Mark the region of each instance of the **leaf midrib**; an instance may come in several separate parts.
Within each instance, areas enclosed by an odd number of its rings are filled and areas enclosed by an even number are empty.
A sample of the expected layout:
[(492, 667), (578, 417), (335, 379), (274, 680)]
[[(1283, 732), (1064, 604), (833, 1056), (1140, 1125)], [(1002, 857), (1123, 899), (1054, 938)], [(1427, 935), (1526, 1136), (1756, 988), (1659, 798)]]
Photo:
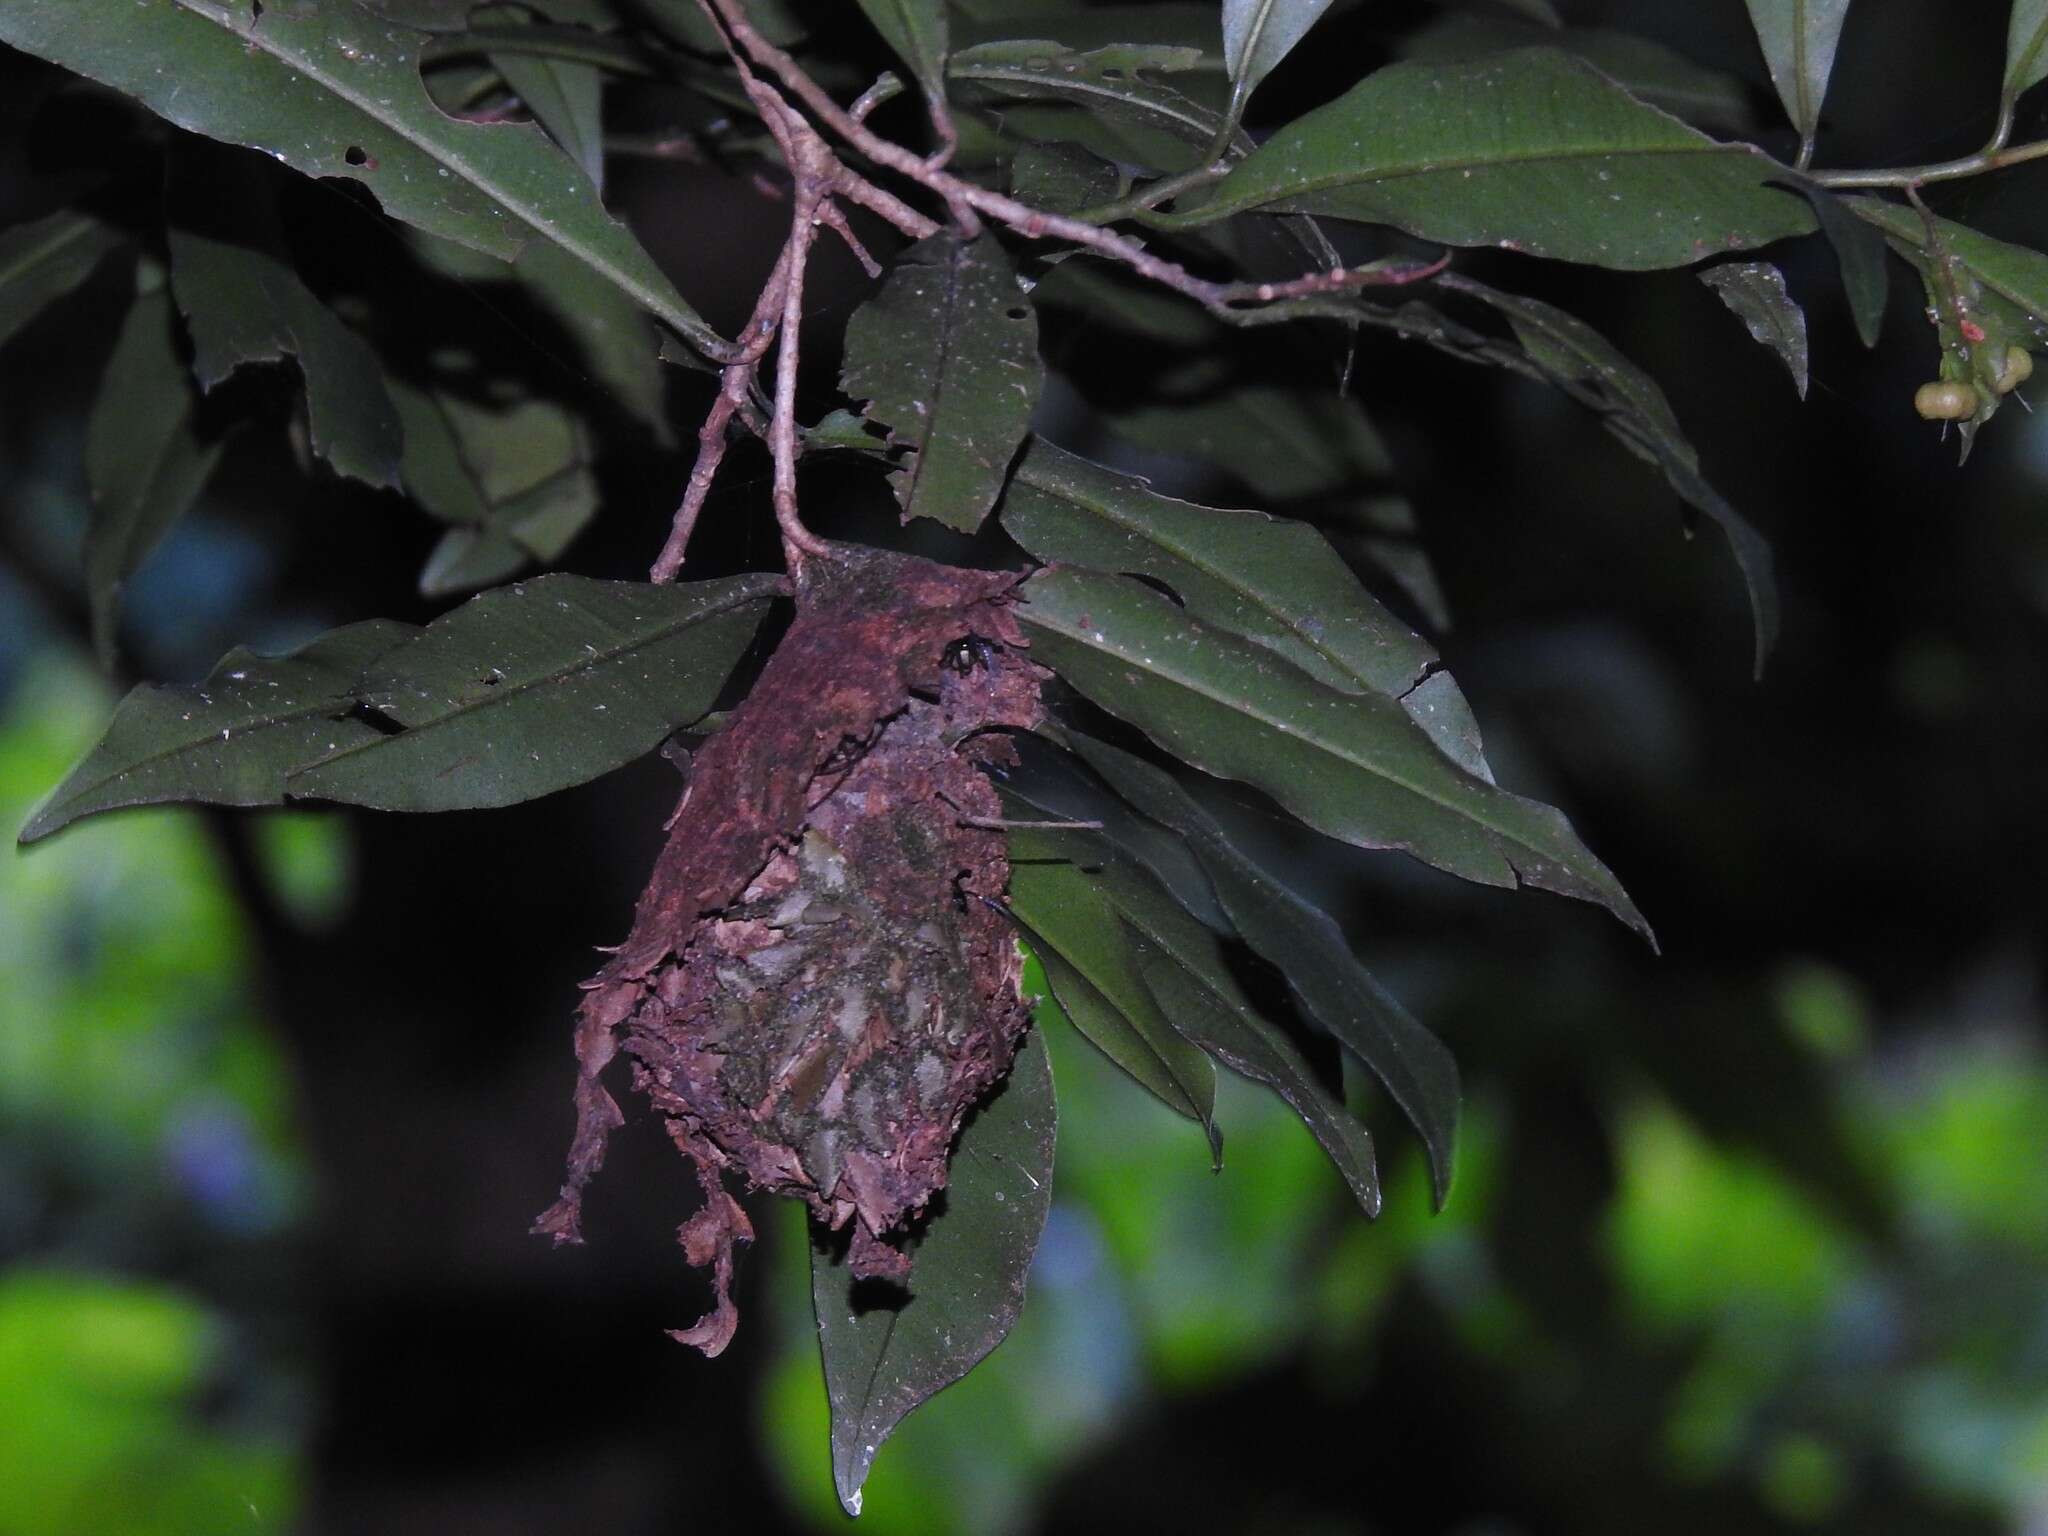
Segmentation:
[[(1142, 667), (1151, 675), (1252, 720), (1289, 739), (1296, 740), (1406, 792), (1450, 814), (1460, 816), (1489, 833), (1538, 858), (1568, 864), (1568, 860), (1535, 847), (1519, 833), (1473, 811), (1470, 807), (1447, 799), (1387, 769), (1364, 763), (1292, 722), (1284, 724), (1255, 707), (1251, 701), (1227, 697), (1169, 671), (1150, 658), (1134, 657), (1104, 642), (1098, 647), (1128, 664)], [(1092, 643), (1082, 634), (1031, 614), (1029, 603), (1019, 609), (1019, 617), (1085, 645)], [(1331, 688), (1327, 690), (1337, 699), (1355, 701), (1369, 695), (1349, 695)], [(1316, 687), (1315, 680), (1303, 672), (1302, 677)]]
[[(1040, 88), (1041, 95), (1057, 95), (1060, 91), (1098, 96), (1129, 109), (1141, 110), (1185, 130), (1189, 142), (1208, 142), (1221, 120), (1189, 100), (1185, 110), (1174, 101), (1134, 95), (1088, 76), (1063, 75), (1053, 76), (1012, 65), (984, 65), (954, 61), (948, 64), (948, 77), (966, 80), (1029, 84)], [(1170, 91), (1171, 87), (1153, 86), (1155, 90)]]
[[(549, 685), (602, 666), (632, 652), (659, 643), (688, 628), (729, 612), (748, 601), (768, 601), (771, 593), (736, 594), (718, 605), (669, 623), (635, 641), (591, 653), (575, 663), (520, 682), (494, 687), (486, 694), (469, 702), (460, 702), (446, 712), (417, 725), (403, 726), (395, 736), (378, 735), (287, 772), (289, 781), (401, 738), (419, 736), (463, 719), (476, 711), (508, 704), (539, 687)], [(425, 636), (425, 631), (400, 645), (418, 644)]]
[[(175, 5), (299, 72), (346, 104), (439, 164), (450, 167), (472, 186), (520, 220), (529, 230), (560, 247), (698, 344), (727, 345), (701, 319), (676, 308), (669, 300), (617, 269), (610, 260), (524, 206), (522, 200), (505, 192), (457, 148), (419, 135), (394, 114), (382, 114), (367, 96), (350, 90), (309, 58), (277, 41), (257, 20), (245, 30), (203, 0), (172, 0)], [(417, 48), (405, 54), (416, 69)]]
[(50, 220), (51, 227), (44, 239), (29, 244), (17, 253), (18, 260), (0, 271), (0, 285), (16, 282), (59, 255), (76, 242), (107, 233), (96, 221), (84, 218), (62, 219)]

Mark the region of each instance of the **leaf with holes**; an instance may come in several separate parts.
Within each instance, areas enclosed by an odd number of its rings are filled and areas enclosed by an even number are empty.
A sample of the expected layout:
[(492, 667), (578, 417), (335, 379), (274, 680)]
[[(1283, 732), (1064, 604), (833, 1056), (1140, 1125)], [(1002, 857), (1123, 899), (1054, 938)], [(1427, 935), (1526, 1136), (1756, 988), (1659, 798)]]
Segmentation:
[(139, 295), (125, 318), (88, 421), (85, 461), (92, 506), (82, 556), (95, 646), (103, 665), (112, 665), (123, 585), (193, 504), (218, 461), (223, 443), (199, 428), (199, 397), (178, 346), (175, 315), (169, 289), (159, 286)]
[(904, 520), (924, 515), (966, 533), (977, 529), (995, 502), (1027, 428), (1042, 384), (1035, 315), (1000, 244), (987, 233), (970, 242), (943, 232), (905, 252), (881, 289), (848, 323), (841, 387), (864, 405), (866, 417), (889, 430), (891, 442), (911, 450), (894, 484)]
[(377, 487), (397, 488), (403, 431), (374, 352), (308, 289), (284, 251), (283, 232), (261, 161), (241, 152), (187, 139), (174, 155), (167, 202), (171, 286), (192, 338), (194, 373), (202, 390), (211, 391), (245, 364), (295, 360), (303, 382), (311, 446), (338, 473)]
[(1331, 689), (1269, 649), (1200, 620), (1136, 580), (1056, 567), (1030, 577), (1017, 613), (1032, 637), (1032, 654), (1098, 705), (1137, 727), (1164, 749), (1205, 771), (1255, 785), (1309, 825), (1360, 847), (1398, 849), (1461, 877), (1496, 886), (1531, 885), (1597, 902), (1646, 934), (1647, 926), (1610, 872), (1586, 850), (1559, 811), (1498, 789), (1457, 767), (1391, 697)]
[(261, 150), (309, 176), (347, 178), (363, 185), (393, 218), (510, 260), (532, 239), (553, 243), (701, 348), (717, 350), (723, 343), (684, 300), (635, 238), (605, 211), (589, 182), (532, 123), (458, 121), (436, 107), (419, 76), (420, 53), (430, 35), (399, 26), (351, 0), (254, 8), (221, 0), (135, 0), (117, 6), (0, 3), (0, 39), (133, 96), (173, 123), (196, 133)]
[(1636, 270), (1678, 266), (1813, 230), (1813, 216), (1801, 198), (1768, 184), (1786, 169), (1752, 146), (1718, 142), (1631, 96), (1581, 60), (1551, 49), (1531, 49), (1466, 63), (1398, 63), (1370, 75), (1343, 97), (1277, 130), (1190, 211), (1161, 221), (1171, 228), (1202, 224), (1256, 209), (1292, 211), (1391, 225), (1423, 239), (1459, 246), (1490, 245), (1602, 267)]
[(244, 649), (232, 650), (198, 686), (139, 685), (122, 700), (101, 739), (19, 833), (22, 844), (35, 842), (88, 815), (135, 806), (181, 803), (251, 806), (281, 806), (292, 769), (347, 744), (379, 738), (376, 727), (354, 714), (352, 688), (367, 665), (419, 631), (393, 620), (370, 620), (330, 632), (285, 656), (265, 657)]
[(879, 1447), (909, 1412), (971, 1370), (1004, 1339), (1021, 1311), (1027, 1277), (1051, 1203), (1056, 1117), (1053, 1081), (1043, 1042), (1027, 1033), (1004, 1085), (963, 1124), (953, 1152), (943, 1202), (911, 1249), (914, 1261), (910, 1291), (852, 1281), (844, 1261), (812, 1245), (812, 1289), (830, 1410), (833, 1475), (839, 1497), (850, 1514), (859, 1514), (865, 1481)]
[(74, 290), (90, 276), (104, 257), (123, 242), (120, 233), (93, 216), (67, 209), (0, 231), (0, 346), (53, 302)]
[(359, 680), (353, 695), (380, 730), (372, 739), (356, 739), (292, 772), (289, 794), (401, 811), (437, 811), (510, 805), (585, 782), (651, 751), (665, 736), (707, 713), (784, 583), (761, 574), (675, 586), (600, 581), (558, 573), (486, 593), (439, 619), (379, 659)]
[(1774, 352), (1790, 374), (1801, 399), (1806, 398), (1809, 382), (1809, 350), (1805, 312), (1791, 296), (1781, 271), (1768, 262), (1722, 264), (1702, 271), (1700, 278), (1744, 324), (1751, 337)]

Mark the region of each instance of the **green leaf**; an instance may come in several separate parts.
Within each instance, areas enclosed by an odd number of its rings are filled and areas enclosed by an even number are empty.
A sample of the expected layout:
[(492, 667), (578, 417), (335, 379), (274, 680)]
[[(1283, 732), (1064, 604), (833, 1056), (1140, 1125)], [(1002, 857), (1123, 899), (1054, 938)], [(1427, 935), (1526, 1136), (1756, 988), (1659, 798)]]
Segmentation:
[(246, 364), (295, 360), (303, 380), (312, 448), (338, 473), (376, 487), (397, 488), (403, 431), (373, 350), (310, 292), (285, 254), (282, 229), (261, 162), (243, 153), (187, 140), (174, 155), (167, 202), (171, 289), (186, 320), (193, 347), (193, 371), (202, 390), (210, 391)]
[(1076, 735), (1074, 748), (1124, 798), (1189, 841), (1211, 878), (1217, 896), (1243, 940), (1280, 970), (1302, 1006), (1378, 1077), (1422, 1137), (1430, 1161), (1435, 1204), (1441, 1210), (1450, 1189), (1460, 1096), (1459, 1075), (1451, 1053), (1360, 965), (1337, 924), (1240, 851), (1193, 798), (1163, 771), (1103, 742)]
[[(1947, 255), (1982, 289), (1981, 301), (1994, 309), (2003, 325), (2037, 345), (2048, 343), (2048, 254), (1987, 236), (1963, 224), (1937, 217), (1934, 228)], [(1856, 216), (1876, 227), (1903, 253), (1924, 261), (1932, 248), (1927, 223), (1917, 211), (1872, 197), (1856, 196), (1842, 200)]]
[(602, 123), (602, 73), (594, 63), (507, 51), (491, 51), (486, 58), (558, 146), (582, 169), (596, 192), (601, 195), (604, 183), (604, 153)]
[(522, 493), (494, 505), (485, 524), (449, 528), (423, 566), (419, 584), (422, 595), (434, 597), (470, 592), (502, 581), (535, 564), (547, 565), (557, 560), (596, 515), (599, 491), (589, 467), (578, 463)]
[(1190, 212), (1161, 220), (1168, 228), (1202, 224), (1255, 208), (1321, 214), (1396, 226), (1414, 236), (1451, 245), (1489, 245), (1626, 271), (1676, 266), (1811, 231), (1814, 219), (1802, 200), (1767, 184), (1786, 169), (1749, 145), (1719, 143), (1633, 97), (1582, 61), (1551, 49), (1531, 49), (1468, 64), (1394, 64), (1367, 77), (1343, 97), (1275, 132)]
[(978, 528), (1000, 494), (1009, 465), (1027, 431), (1042, 383), (1035, 315), (1000, 244), (987, 233), (970, 242), (942, 232), (905, 251), (880, 291), (856, 312), (847, 326), (841, 388), (865, 404), (865, 413), (911, 453), (894, 486), (904, 520), (924, 515), (966, 533)]
[(1138, 973), (1136, 962), (1114, 913), (1073, 865), (1060, 862), (1031, 862), (1012, 865), (1009, 898), (1011, 912), (1026, 929), (1059, 1004), (1075, 1028), (1129, 1076), (1174, 1111), (1198, 1123), (1208, 1138), (1216, 1166), (1221, 1167), (1223, 1141), (1214, 1121), (1215, 1071), (1202, 1051), (1180, 1036), (1159, 1010)]
[(668, 733), (708, 712), (782, 584), (779, 578), (756, 575), (670, 587), (554, 574), (486, 593), (439, 619), (384, 656), (359, 680), (353, 696), (389, 733), (345, 744), (291, 773), (289, 794), (394, 810), (429, 811), (505, 806), (586, 782), (652, 750)]
[(1774, 86), (1801, 140), (1801, 165), (1809, 158), (1850, 0), (1745, 0)]
[(1116, 165), (1074, 143), (1028, 143), (1019, 148), (1009, 166), (1009, 191), (1012, 196), (1032, 206), (1055, 212), (1077, 212), (1113, 199), (1119, 194), (1121, 180)]
[(1557, 28), (1555, 24), (1452, 12), (1402, 40), (1401, 57), (1422, 61), (1465, 61), (1528, 47), (1551, 46), (1579, 57), (1641, 101), (1701, 127), (1746, 133), (1755, 124), (1747, 89), (1739, 78), (1698, 64), (1674, 50), (1634, 33), (1598, 28)]
[(1001, 514), (1005, 530), (1037, 558), (1117, 574), (1143, 574), (1169, 587), (1191, 614), (1271, 649), (1330, 687), (1348, 691), (1371, 690), (1401, 702), (1443, 752), (1475, 774), (1488, 779), (1474, 721), (1453, 685), (1448, 698), (1418, 694), (1417, 685), (1439, 664), (1435, 650), (1372, 597), (1323, 537), (1308, 525), (1257, 513), (1206, 507), (1159, 495), (1142, 480), (1110, 471), (1034, 438), (1018, 467)]
[(120, 233), (92, 216), (64, 208), (41, 219), (12, 226), (0, 233), (0, 346), (50, 304), (74, 290), (88, 278), (101, 260), (122, 242)]
[(1329, 7), (1330, 0), (1222, 0), (1223, 56), (1233, 87), (1231, 120), (1240, 115), (1244, 100), (1295, 47)]
[(1797, 178), (1785, 183), (1809, 199), (1822, 232), (1835, 253), (1845, 295), (1860, 339), (1867, 348), (1875, 347), (1880, 336), (1887, 302), (1889, 270), (1884, 238), (1852, 210), (1843, 198), (1823, 187)]
[(1771, 349), (1786, 367), (1802, 400), (1806, 397), (1809, 381), (1809, 350), (1805, 313), (1790, 294), (1782, 272), (1769, 262), (1719, 264), (1700, 273), (1701, 280), (1738, 317), (1755, 340)]
[[(635, 15), (644, 12), (647, 20), (666, 35), (700, 52), (723, 55), (724, 47), (719, 31), (708, 18), (698, 0), (632, 0)], [(746, 0), (742, 8), (755, 28), (774, 46), (786, 48), (802, 40), (808, 29), (790, 0)]]
[(2009, 25), (2007, 59), (2002, 95), (2004, 108), (2008, 111), (2019, 95), (2048, 77), (2048, 0), (2014, 0)]
[(1457, 767), (1393, 699), (1379, 693), (1348, 693), (1326, 686), (1270, 650), (1199, 620), (1136, 580), (1056, 567), (1030, 577), (1017, 613), (1032, 634), (1033, 655), (1101, 707), (1143, 730), (1159, 746), (1204, 771), (1255, 785), (1309, 825), (1360, 847), (1399, 849), (1448, 872), (1494, 886), (1531, 885), (1598, 902), (1646, 934), (1646, 925), (1612, 875), (1586, 850), (1559, 811), (1507, 793)]
[(1697, 455), (1657, 383), (1590, 326), (1556, 307), (1522, 296), (1503, 293), (1452, 273), (1439, 281), (1448, 289), (1483, 301), (1501, 313), (1539, 371), (1599, 413), (1606, 429), (1641, 459), (1656, 465), (1679, 495), (1718, 524), (1729, 541), (1748, 589), (1753, 620), (1755, 668), (1759, 676), (1779, 633), (1779, 610), (1772, 553), (1766, 541), (1702, 476)]
[(949, 46), (946, 9), (943, 0), (859, 0), (862, 11), (904, 62), (931, 102), (943, 101), (945, 94), (945, 66)]
[(181, 128), (261, 150), (307, 175), (358, 180), (398, 220), (509, 260), (534, 238), (557, 246), (703, 349), (725, 345), (686, 302), (630, 233), (607, 214), (586, 177), (566, 168), (560, 151), (532, 123), (466, 123), (436, 108), (419, 76), (419, 54), (429, 35), (396, 26), (349, 0), (253, 7), (239, 0), (138, 0), (113, 7), (0, 0), (0, 39), (134, 96)]
[(1073, 140), (1108, 158), (1133, 161), (1159, 171), (1182, 171), (1197, 163), (1220, 131), (1223, 115), (1177, 89), (1149, 78), (1154, 73), (1188, 74), (1199, 67), (1204, 57), (1198, 48), (1172, 45), (1114, 44), (1083, 50), (1040, 38), (988, 42), (952, 53), (947, 68), (949, 80), (968, 89), (968, 96), (997, 102), (1058, 102), (1073, 110), (1061, 113), (1048, 133), (1031, 133), (1029, 119), (1011, 110), (1005, 113), (1005, 128), (1026, 136)]
[(121, 701), (103, 737), (21, 830), (20, 842), (30, 844), (87, 815), (134, 806), (193, 802), (235, 806), (273, 806), (285, 803), (288, 774), (296, 767), (342, 746), (379, 738), (375, 726), (350, 712), (353, 686), (365, 667), (418, 631), (411, 626), (380, 618), (335, 630), (282, 657), (266, 657), (241, 648), (231, 651), (198, 687), (140, 685)]
[(97, 395), (87, 427), (85, 465), (93, 506), (85, 537), (83, 561), (95, 648), (104, 666), (112, 664), (122, 586), (196, 500), (221, 455), (222, 441), (202, 435), (197, 422), (198, 396), (178, 345), (171, 293), (161, 286), (138, 296), (124, 321)]
[(1053, 1081), (1043, 1044), (1027, 1033), (1005, 1084), (964, 1123), (954, 1150), (943, 1202), (911, 1249), (914, 1267), (907, 1300), (889, 1286), (853, 1282), (843, 1260), (812, 1246), (812, 1285), (831, 1420), (832, 1459), (836, 1491), (849, 1514), (859, 1514), (863, 1484), (879, 1447), (908, 1413), (973, 1368), (1003, 1340), (1021, 1311), (1028, 1272), (1050, 1207), (1056, 1119)]
[[(1148, 992), (1177, 1031), (1240, 1075), (1273, 1088), (1301, 1117), (1332, 1160), (1368, 1217), (1379, 1215), (1381, 1199), (1370, 1132), (1320, 1080), (1285, 1029), (1256, 1009), (1237, 981), (1224, 939), (1189, 913), (1158, 879), (1117, 852), (1074, 859), (1073, 868), (1117, 914)], [(1018, 830), (1009, 834), (1013, 868), (1027, 861), (1068, 858), (1076, 834)], [(1107, 796), (1127, 816), (1123, 801)], [(1186, 844), (1172, 839), (1186, 856)]]

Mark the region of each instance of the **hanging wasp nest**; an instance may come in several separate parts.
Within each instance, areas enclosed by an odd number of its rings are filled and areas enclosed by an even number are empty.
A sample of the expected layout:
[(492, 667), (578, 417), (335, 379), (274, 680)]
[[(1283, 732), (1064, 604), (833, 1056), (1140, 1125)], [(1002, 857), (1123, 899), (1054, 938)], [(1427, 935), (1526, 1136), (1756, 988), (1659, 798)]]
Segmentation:
[(1029, 1016), (1018, 996), (1020, 961), (1000, 905), (1009, 877), (998, 800), (982, 768), (1013, 750), (995, 727), (1028, 729), (1039, 721), (1042, 669), (1024, 658), (1009, 604), (1018, 574), (960, 570), (878, 551), (836, 547), (837, 560), (812, 562), (792, 627), (731, 723), (702, 747), (625, 944), (587, 986), (577, 1031), (577, 1125), (562, 1197), (535, 1225), (560, 1241), (579, 1241), (580, 1196), (622, 1114), (599, 1076), (621, 1051), (701, 1183), (706, 1204), (678, 1233), (689, 1263), (714, 1269), (715, 1310), (676, 1337), (715, 1356), (738, 1325), (730, 1293), (734, 1246), (753, 1230), (722, 1176), (736, 1170), (748, 1186), (802, 1199), (826, 1227), (851, 1230), (849, 1264), (856, 1277), (907, 1281), (906, 1230), (946, 1182), (948, 1153), (963, 1116), (1008, 1070)]

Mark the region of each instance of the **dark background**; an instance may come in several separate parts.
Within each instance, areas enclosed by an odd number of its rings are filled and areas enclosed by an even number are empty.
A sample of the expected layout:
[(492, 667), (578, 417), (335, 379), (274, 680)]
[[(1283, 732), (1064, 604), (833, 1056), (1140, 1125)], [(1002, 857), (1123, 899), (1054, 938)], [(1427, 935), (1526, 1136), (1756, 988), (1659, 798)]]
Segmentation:
[[(1468, 888), (1396, 861), (1325, 850), (1295, 865), (1345, 916), (1368, 961), (1459, 1054), (1474, 1120), (1450, 1214), (1431, 1224), (1400, 1129), (1374, 1105), (1391, 1171), (1388, 1218), (1366, 1230), (1330, 1178), (1258, 1152), (1212, 1181), (1189, 1139), (1164, 1178), (1144, 1106), (1070, 1046), (1063, 1069), (1061, 1264), (1033, 1293), (1053, 1321), (885, 1450), (865, 1521), (892, 1530), (1198, 1529), (1237, 1532), (1996, 1531), (2048, 1518), (2048, 1252), (2040, 1218), (2048, 1076), (2039, 1036), (2048, 425), (2010, 407), (1984, 431), (1966, 468), (1908, 404), (1936, 357), (1903, 266), (1879, 350), (1857, 345), (1822, 246), (1779, 255), (1814, 327), (1809, 402), (1691, 274), (1608, 276), (1499, 256), (1459, 256), (1459, 269), (1557, 301), (1596, 323), (1663, 382), (1715, 481), (1777, 548), (1786, 635), (1761, 684), (1751, 680), (1740, 579), (1711, 527), (1688, 540), (1676, 498), (1564, 399), (1368, 334), (1352, 392), (1389, 441), (1454, 621), (1439, 646), (1477, 708), (1502, 782), (1562, 806), (1658, 929), (1657, 955), (1587, 905)], [(92, 1131), (99, 1080), (164, 1070), (139, 1033), (0, 1099), (0, 1256), (14, 1274), (127, 1274), (204, 1303), (210, 1353), (174, 1406), (188, 1430), (271, 1445), (300, 1530), (342, 1533), (825, 1529), (802, 1334), (785, 1221), (744, 1264), (739, 1341), (712, 1364), (664, 1339), (706, 1301), (671, 1240), (695, 1199), (657, 1128), (634, 1112), (588, 1202), (587, 1247), (553, 1251), (526, 1228), (553, 1196), (570, 1127), (569, 1018), (595, 946), (620, 937), (677, 784), (658, 759), (517, 810), (418, 819), (328, 814), (311, 825), (341, 896), (307, 908), (255, 817), (119, 817), (11, 861), (14, 977), (73, 978), (75, 1016), (37, 988), (0, 1033), (62, 1051), (95, 983), (126, 964), (117, 914), (34, 927), (27, 865), (69, 859), (80, 880), (175, 824), (240, 934), (210, 992), (270, 1044), (284, 1105), (272, 1152), (296, 1190), (258, 1221), (209, 1203), (149, 1135), (114, 1161)], [(134, 584), (120, 679), (194, 680), (232, 643), (281, 644), (358, 617), (431, 618), (413, 583), (435, 531), (401, 502), (299, 467), (281, 430), (243, 433), (200, 511)], [(124, 278), (110, 273), (9, 347), (0, 391), (0, 738), (29, 739), (74, 698), (73, 752), (108, 703), (84, 670), (77, 449)], [(2001, 9), (1862, 0), (1848, 22), (1821, 162), (1907, 164), (1973, 150), (1988, 132), (2005, 27)], [(771, 257), (780, 219), (743, 180), (689, 166), (622, 169), (616, 198), (710, 321), (730, 332)], [(122, 107), (11, 54), (0, 59), (9, 222), (54, 175), (146, 176), (151, 151)], [(565, 563), (592, 575), (635, 576), (657, 548), (686, 465), (620, 426), (601, 461), (606, 511)], [(301, 186), (290, 205), (299, 252), (408, 326), (408, 266), (344, 194)], [(1421, 6), (1341, 13), (1259, 98), (1277, 120), (1348, 84)], [(1652, 33), (1751, 82), (1760, 121), (1776, 121), (1741, 7), (1616, 4), (1567, 12)], [(772, 561), (759, 457), (736, 449), (694, 564), (702, 574)], [(2043, 174), (2028, 168), (1953, 192), (1939, 206), (2006, 238), (2048, 244)], [(829, 465), (806, 477), (806, 510), (829, 533), (894, 538), (878, 483)], [(472, 324), (553, 389), (589, 390), (534, 318), (478, 294)], [(827, 407), (834, 334), (866, 283), (828, 242), (813, 281), (815, 410)], [(1150, 362), (1053, 327), (1045, 345), (1098, 398), (1143, 390)], [(168, 1509), (146, 1456), (99, 1488), (140, 1529), (235, 1529)], [(0, 1362), (27, 1360), (25, 1311), (0, 1308)], [(1229, 1294), (1189, 1302), (1160, 1277), (1180, 1263)], [(707, 391), (678, 372), (671, 406), (687, 434)], [(10, 1510), (0, 1490), (0, 1532), (87, 1529)], [(286, 379), (243, 381), (283, 424)], [(1144, 1256), (1128, 1232), (1209, 1248)], [(10, 781), (14, 812), (49, 786)]]

